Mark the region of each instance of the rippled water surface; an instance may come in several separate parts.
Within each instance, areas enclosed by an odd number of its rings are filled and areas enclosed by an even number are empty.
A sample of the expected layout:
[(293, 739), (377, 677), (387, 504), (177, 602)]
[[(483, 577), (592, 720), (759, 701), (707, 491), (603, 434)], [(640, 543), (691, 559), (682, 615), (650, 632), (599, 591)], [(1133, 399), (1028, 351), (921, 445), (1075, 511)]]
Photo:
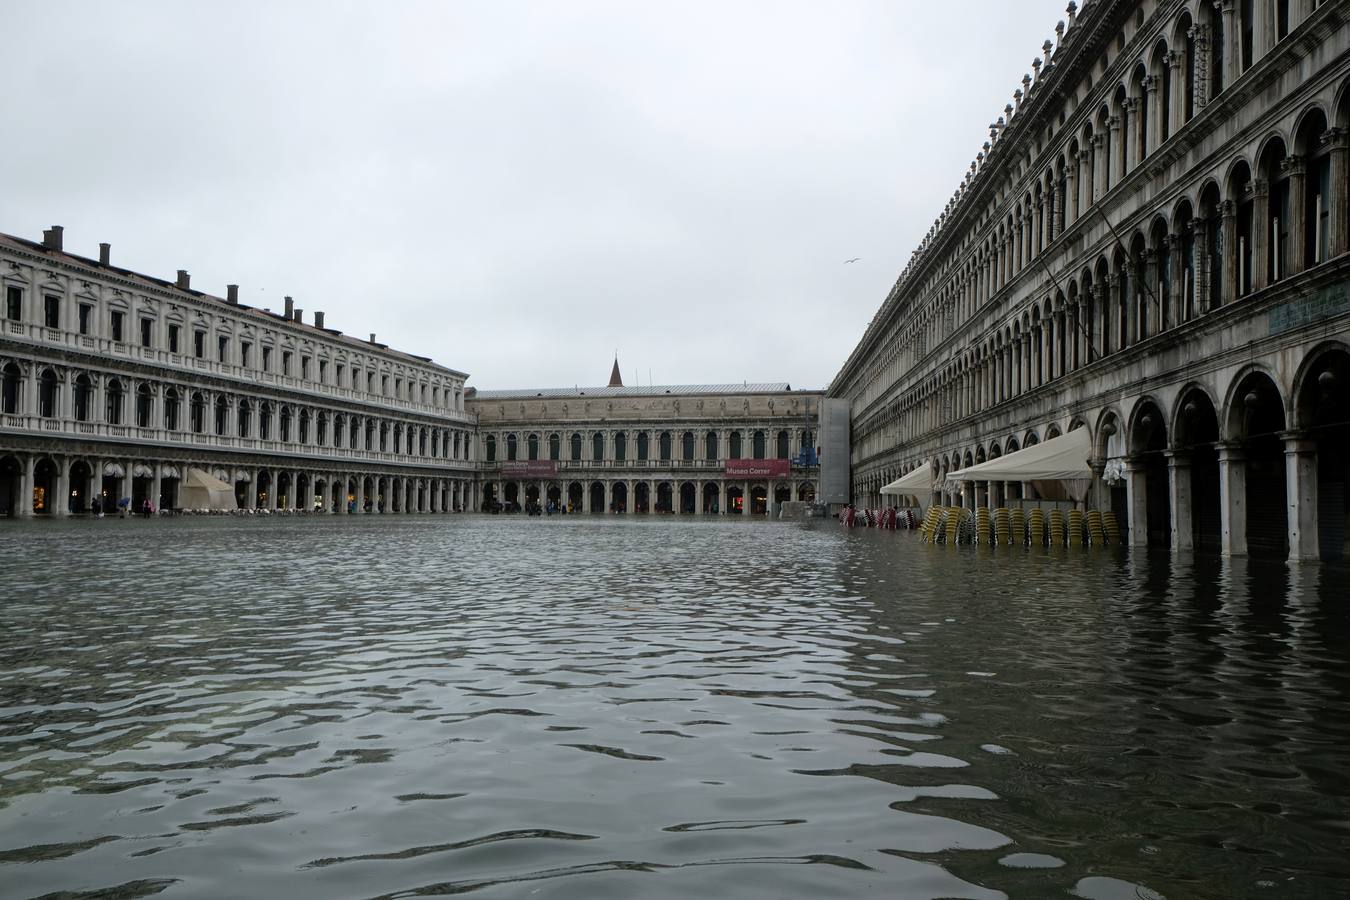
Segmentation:
[(1338, 898), (1350, 884), (1350, 583), (1344, 569), (1093, 552), (1014, 552), (922, 546), (912, 533), (845, 531), (832, 522), (799, 525), (682, 519), (347, 518), (0, 523), (0, 895), (353, 898), (471, 894), (487, 898), (1138, 898)]

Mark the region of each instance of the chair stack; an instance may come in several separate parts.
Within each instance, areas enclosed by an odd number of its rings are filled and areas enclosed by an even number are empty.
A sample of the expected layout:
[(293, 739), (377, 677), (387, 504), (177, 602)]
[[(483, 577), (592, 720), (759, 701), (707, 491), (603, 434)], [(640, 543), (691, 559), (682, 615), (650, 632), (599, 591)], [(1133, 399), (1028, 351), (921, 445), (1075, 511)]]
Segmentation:
[(1056, 547), (1060, 547), (1064, 546), (1065, 538), (1065, 523), (1063, 511), (1058, 509), (1051, 509), (1049, 517), (1049, 523), (1050, 545)]
[(1067, 513), (1067, 532), (1068, 546), (1073, 548), (1082, 547), (1084, 543), (1084, 519), (1082, 510), (1073, 509)]
[(936, 542), (936, 537), (940, 528), (943, 509), (937, 506), (930, 506), (926, 513), (920, 528), (921, 539), (926, 542)]
[(961, 511), (959, 507), (951, 507), (948, 511), (945, 539), (947, 544), (952, 545), (958, 544)]
[(1106, 542), (1113, 545), (1118, 545), (1120, 542), (1120, 530), (1114, 512), (1110, 509), (1103, 512), (1103, 525), (1106, 537)]
[(1045, 515), (1043, 509), (1036, 507), (1029, 510), (1029, 544), (1037, 548), (1045, 545)]
[(1086, 518), (1089, 544), (1093, 546), (1102, 546), (1106, 540), (1103, 528), (1103, 517), (1101, 511), (1097, 510), (1089, 510)]
[(1016, 545), (1025, 545), (1026, 538), (1025, 515), (1025, 510), (1020, 507), (1016, 507), (1010, 510), (1009, 522), (1011, 533), (1011, 539), (1010, 543)]
[(981, 507), (976, 510), (975, 517), (975, 543), (982, 545), (990, 545), (992, 536), (992, 525), (990, 512), (987, 507)]
[(993, 512), (995, 534), (994, 537), (995, 544), (1006, 544), (1011, 542), (1011, 530), (1009, 512), (1006, 508), (1000, 507)]

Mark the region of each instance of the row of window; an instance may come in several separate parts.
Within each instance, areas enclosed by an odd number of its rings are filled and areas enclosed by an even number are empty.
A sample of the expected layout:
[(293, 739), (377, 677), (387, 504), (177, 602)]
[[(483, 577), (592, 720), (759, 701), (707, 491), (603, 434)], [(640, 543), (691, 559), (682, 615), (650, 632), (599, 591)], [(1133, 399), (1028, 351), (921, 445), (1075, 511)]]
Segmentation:
[[(92, 422), (101, 411), (101, 422), (111, 425), (135, 424), (139, 428), (161, 427), (172, 432), (185, 429), (194, 434), (212, 433), (221, 437), (255, 438), (309, 446), (360, 449), (446, 459), (467, 459), (470, 441), (466, 432), (392, 422), (385, 420), (295, 407), (266, 400), (217, 396), (212, 403), (201, 390), (186, 395), (173, 386), (164, 387), (160, 412), (156, 414), (157, 391), (148, 384), (141, 384), (135, 391), (131, 409), (132, 423), (126, 421), (128, 391), (120, 378), (108, 378), (103, 386), (101, 408), (96, 406), (95, 382), (87, 373), (79, 373), (74, 379), (70, 396), (70, 417), (79, 422)], [(35, 412), (42, 418), (60, 418), (63, 412), (61, 378), (50, 366), (38, 373)], [(20, 366), (11, 362), (0, 369), (0, 412), (17, 415), (23, 407), (23, 381)]]
[[(387, 397), (454, 410), (461, 410), (462, 392), (458, 388), (442, 387), (354, 365), (349, 367), (341, 362), (333, 362), (330, 381), (330, 361), (282, 347), (279, 354), (273, 346), (241, 336), (236, 343), (233, 335), (217, 334), (212, 348), (208, 329), (193, 327), (189, 336), (180, 323), (165, 323), (164, 347), (168, 352), (205, 360), (210, 355), (218, 363), (283, 375)], [(106, 333), (113, 342), (133, 343), (146, 348), (157, 347), (159, 321), (153, 317), (141, 316), (132, 326), (125, 311), (110, 309)], [(75, 329), (81, 336), (92, 336), (99, 330), (96, 323), (97, 307), (92, 302), (78, 302)], [(44, 293), (41, 322), (47, 329), (62, 329), (62, 297)], [(5, 294), (5, 317), (13, 321), (24, 321), (24, 288), (7, 284)]]
[[(627, 432), (618, 432), (612, 438), (612, 457), (606, 457), (605, 435), (597, 432), (591, 436), (592, 460), (612, 459), (619, 462), (627, 460), (630, 440)], [(768, 435), (764, 430), (755, 430), (750, 435), (751, 459), (767, 459)], [(693, 431), (684, 431), (680, 437), (680, 460), (693, 461), (696, 457), (696, 446), (700, 441)], [(651, 440), (647, 432), (638, 432), (632, 442), (636, 461), (651, 460)], [(657, 436), (657, 460), (672, 461), (674, 435), (667, 430)], [(708, 431), (702, 437), (704, 460), (720, 460), (718, 432)], [(583, 460), (584, 439), (581, 433), (573, 432), (568, 440), (569, 461)], [(779, 430), (775, 437), (776, 458), (783, 459), (791, 458), (789, 431)], [(554, 432), (547, 437), (547, 459), (558, 462), (562, 459), (562, 436)], [(520, 460), (520, 439), (514, 434), (509, 434), (504, 438), (505, 461)], [(525, 460), (540, 460), (541, 444), (539, 434), (529, 434), (525, 441)], [(728, 459), (744, 458), (742, 432), (732, 431), (729, 436)], [(484, 439), (484, 459), (489, 462), (498, 461), (499, 443), (497, 436), (489, 433)], [(801, 433), (801, 446), (809, 448), (814, 445), (814, 433), (808, 430)]]

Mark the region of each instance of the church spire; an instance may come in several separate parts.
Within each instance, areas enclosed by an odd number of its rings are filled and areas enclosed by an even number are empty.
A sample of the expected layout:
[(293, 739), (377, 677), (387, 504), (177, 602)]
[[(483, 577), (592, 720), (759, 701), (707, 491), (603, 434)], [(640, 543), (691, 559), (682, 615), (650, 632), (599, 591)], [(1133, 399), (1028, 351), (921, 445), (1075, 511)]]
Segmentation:
[(623, 387), (623, 384), (616, 353), (608, 387)]

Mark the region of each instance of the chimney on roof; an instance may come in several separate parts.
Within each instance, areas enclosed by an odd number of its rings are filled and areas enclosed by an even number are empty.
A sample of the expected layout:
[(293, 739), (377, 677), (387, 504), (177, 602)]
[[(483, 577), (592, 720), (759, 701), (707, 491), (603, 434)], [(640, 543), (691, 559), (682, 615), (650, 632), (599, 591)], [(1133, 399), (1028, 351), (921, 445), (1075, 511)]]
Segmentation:
[(187, 270), (177, 270), (177, 276), (176, 285), (179, 289), (186, 290), (190, 289), (190, 276)]
[(99, 256), (99, 261), (102, 266), (110, 266), (110, 243), (103, 242), (99, 244), (100, 251)]
[(370, 333), (369, 339), (369, 343), (374, 344), (376, 343), (376, 333)]
[(320, 329), (324, 328), (324, 311), (316, 311), (314, 314), (314, 326)]
[(293, 318), (295, 322), (299, 323), (303, 323), (303, 310), (299, 308), (294, 309), (294, 314)]
[(63, 251), (63, 226), (55, 225), (43, 232), (43, 244), (46, 248), (58, 251)]
[(227, 302), (232, 305), (238, 305), (239, 301), (238, 296), (239, 286), (236, 284), (229, 284), (227, 287)]
[(294, 314), (294, 302), (292, 296), (285, 296), (284, 299), (285, 304), (284, 311), (284, 318), (289, 320), (293, 318)]

